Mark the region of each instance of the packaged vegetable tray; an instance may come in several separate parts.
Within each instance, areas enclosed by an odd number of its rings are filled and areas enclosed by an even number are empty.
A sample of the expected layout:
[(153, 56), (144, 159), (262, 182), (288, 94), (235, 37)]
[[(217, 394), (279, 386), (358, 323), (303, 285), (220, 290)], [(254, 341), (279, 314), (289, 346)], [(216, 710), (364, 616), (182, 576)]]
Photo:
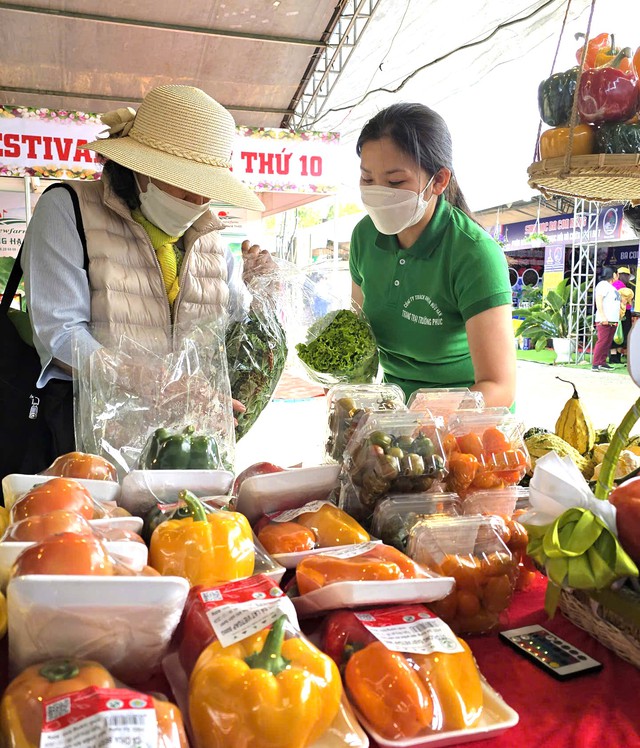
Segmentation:
[(500, 615), (510, 604), (517, 576), (517, 563), (504, 541), (505, 529), (503, 520), (496, 517), (485, 517), (479, 515), (452, 518), (440, 517), (423, 520), (412, 527), (407, 546), (407, 552), (410, 557), (430, 571), (455, 578), (455, 590), (442, 600), (432, 603), (430, 607), (459, 634), (481, 633), (493, 630), (499, 623)]
[(462, 514), (462, 504), (457, 494), (449, 493), (427, 493), (423, 494), (407, 494), (391, 495), (376, 506), (372, 521), (371, 530), (373, 535), (381, 539), (385, 543), (405, 552), (411, 527), (421, 520), (434, 515), (458, 516)]
[(530, 466), (530, 460), (523, 436), (523, 427), (520, 421), (505, 408), (490, 408), (480, 411), (460, 411), (451, 417), (444, 442), (444, 450), (447, 456), (449, 470), (446, 481), (447, 489), (463, 496), (476, 490), (499, 489), (519, 483)]
[(363, 418), (346, 448), (343, 472), (350, 489), (346, 495), (347, 499), (355, 499), (356, 506), (343, 507), (356, 516), (370, 517), (377, 503), (391, 493), (423, 493), (433, 489), (446, 475), (445, 462), (438, 423), (424, 414), (398, 411), (371, 413)]
[(331, 459), (340, 462), (343, 456), (344, 450), (362, 417), (370, 412), (385, 411), (405, 410), (404, 393), (397, 385), (382, 383), (367, 385), (352, 385), (348, 384), (336, 385), (327, 392), (327, 406), (329, 411), (327, 438), (325, 447), (327, 456)]

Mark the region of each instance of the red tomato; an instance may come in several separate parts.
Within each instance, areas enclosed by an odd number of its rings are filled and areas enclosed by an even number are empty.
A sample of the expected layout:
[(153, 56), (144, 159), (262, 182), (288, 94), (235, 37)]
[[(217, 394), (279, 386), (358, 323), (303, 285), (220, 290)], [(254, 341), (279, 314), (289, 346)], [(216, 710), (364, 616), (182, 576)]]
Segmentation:
[(65, 532), (72, 532), (77, 534), (92, 533), (92, 529), (87, 520), (78, 513), (62, 509), (58, 509), (46, 514), (36, 515), (20, 521), (10, 526), (7, 532), (6, 540), (22, 542), (38, 542), (50, 536)]
[(47, 481), (34, 487), (14, 504), (11, 510), (11, 521), (15, 522), (37, 515), (46, 514), (59, 509), (75, 512), (88, 520), (94, 518), (96, 513), (96, 506), (89, 492), (83, 485), (72, 479), (58, 477)]
[(624, 482), (610, 493), (608, 499), (617, 508), (616, 519), (618, 538), (623, 548), (636, 563), (640, 565), (640, 476)]
[(36, 544), (25, 549), (18, 557), (13, 568), (13, 576), (21, 576), (30, 574), (83, 575), (109, 576), (114, 574), (114, 566), (100, 540), (92, 535), (67, 532), (51, 536)]
[(117, 472), (115, 467), (107, 460), (99, 456), (81, 452), (71, 452), (60, 456), (46, 470), (42, 471), (42, 475), (99, 480), (117, 481)]

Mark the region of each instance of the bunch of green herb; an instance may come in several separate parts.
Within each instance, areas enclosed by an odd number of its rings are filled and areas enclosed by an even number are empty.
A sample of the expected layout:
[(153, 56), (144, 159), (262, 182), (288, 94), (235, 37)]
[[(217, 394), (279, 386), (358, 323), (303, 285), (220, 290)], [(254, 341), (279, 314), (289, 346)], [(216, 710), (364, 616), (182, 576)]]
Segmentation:
[(244, 319), (231, 325), (226, 336), (226, 350), (232, 397), (238, 400), (246, 406), (246, 412), (237, 415), (236, 439), (240, 439), (253, 425), (270, 400), (281, 376), (286, 362), (287, 350), (285, 333), (277, 318), (275, 309), (271, 305), (254, 303)]
[(375, 339), (367, 321), (350, 310), (345, 309), (330, 312), (316, 322), (308, 329), (307, 342), (299, 344), (295, 347), (299, 357), (315, 380), (323, 384), (333, 384), (337, 382), (360, 383), (369, 383), (375, 379), (378, 369), (378, 352)]

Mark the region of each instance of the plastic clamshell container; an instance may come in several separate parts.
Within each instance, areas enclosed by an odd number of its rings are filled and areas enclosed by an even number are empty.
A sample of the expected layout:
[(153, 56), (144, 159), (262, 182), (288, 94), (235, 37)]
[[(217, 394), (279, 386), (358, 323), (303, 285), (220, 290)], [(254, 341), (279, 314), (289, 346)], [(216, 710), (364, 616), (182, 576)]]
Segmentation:
[(439, 388), (435, 389), (421, 388), (412, 393), (407, 403), (408, 411), (428, 412), (435, 418), (442, 417), (446, 424), (453, 413), (460, 409), (471, 410), (478, 410), (483, 408), (484, 400), (482, 393), (471, 390), (465, 387), (459, 388)]
[(172, 502), (177, 501), (179, 491), (187, 489), (199, 497), (228, 494), (231, 489), (234, 477), (232, 472), (224, 470), (133, 470), (123, 478), (121, 495), (118, 504), (132, 514), (141, 516), (159, 502)]
[[(143, 543), (128, 540), (126, 541), (105, 541), (104, 545), (110, 555), (130, 568), (135, 571), (141, 571), (147, 563), (148, 557), (148, 547)], [(0, 589), (5, 590), (8, 583), (12, 566), (22, 551), (36, 543), (30, 542), (6, 541), (0, 543)]]
[(122, 516), (116, 517), (108, 517), (100, 519), (89, 520), (89, 524), (99, 530), (108, 530), (117, 529), (124, 530), (140, 534), (143, 526), (143, 518), (131, 516), (130, 517)]
[(325, 500), (338, 485), (340, 465), (327, 464), (323, 465), (288, 469), (280, 472), (252, 476), (242, 482), (235, 506), (235, 510), (244, 514), (252, 525), (264, 514), (296, 508), (315, 500)]
[(511, 517), (516, 509), (519, 489), (517, 486), (508, 486), (502, 489), (479, 491), (467, 495), (462, 504), (464, 515), (483, 514), (490, 514), (505, 517)]
[(483, 703), (483, 711), (479, 722), (475, 727), (449, 731), (435, 732), (410, 738), (391, 740), (379, 735), (359, 713), (358, 718), (376, 744), (382, 748), (431, 748), (455, 745), (497, 737), (516, 725), (519, 721), (519, 716), (486, 681), (482, 680)]
[(463, 514), (463, 506), (458, 495), (454, 493), (423, 493), (419, 494), (403, 494), (391, 495), (384, 499), (376, 506), (373, 516), (371, 530), (374, 535), (380, 538), (386, 543), (404, 551), (410, 530), (417, 522), (426, 517), (435, 515), (456, 516)]
[[(346, 697), (343, 696), (339, 712), (327, 732), (308, 748), (369, 748), (370, 744), (369, 739), (356, 718), (352, 708)], [(175, 702), (182, 714), (186, 729), (190, 735), (188, 690), (189, 686), (189, 679), (180, 662), (179, 653), (173, 652), (165, 657), (162, 664), (164, 673), (175, 698)]]
[[(322, 553), (330, 553), (336, 550), (348, 549), (352, 546), (348, 544), (347, 545), (327, 547), (320, 547), (304, 551), (278, 554), (273, 554), (272, 558), (287, 569), (293, 569), (306, 558), (310, 556)], [(379, 539), (371, 537), (368, 542), (378, 544), (382, 542)]]
[(444, 454), (440, 436), (440, 421), (418, 412), (397, 412), (371, 413), (363, 418), (345, 450), (344, 472), (356, 498), (371, 513), (378, 502), (390, 494), (407, 493), (423, 493), (435, 489), (446, 473)]
[(337, 609), (381, 605), (387, 605), (422, 602), (430, 602), (442, 599), (452, 591), (455, 580), (451, 577), (435, 576), (431, 578), (409, 579), (399, 579), (387, 581), (342, 581), (332, 583), (303, 595), (292, 597), (298, 615), (302, 618)]
[(276, 583), (280, 582), (287, 568), (277, 559), (268, 553), (255, 534), (253, 534), (255, 549), (255, 565), (253, 575), (262, 574), (266, 575)]
[(354, 385), (342, 384), (336, 385), (329, 389), (327, 395), (328, 421), (325, 447), (327, 458), (340, 462), (346, 445), (362, 417), (369, 412), (384, 411), (402, 411), (406, 410), (404, 393), (399, 386), (387, 383)]
[[(44, 475), (16, 474), (9, 474), (2, 479), (2, 487), (6, 509), (10, 509), (17, 500), (35, 486), (48, 481), (57, 476)], [(120, 484), (116, 482), (73, 478), (79, 483), (85, 486), (95, 501), (99, 503), (113, 504), (118, 501), (121, 491)]]
[(8, 585), (7, 596), (9, 627), (9, 673), (14, 676), (32, 664), (56, 657), (76, 657), (99, 661), (115, 677), (129, 684), (142, 683), (159, 669), (180, 619), (189, 589), (188, 580), (178, 577), (103, 577), (72, 575), (29, 575), (12, 579)]

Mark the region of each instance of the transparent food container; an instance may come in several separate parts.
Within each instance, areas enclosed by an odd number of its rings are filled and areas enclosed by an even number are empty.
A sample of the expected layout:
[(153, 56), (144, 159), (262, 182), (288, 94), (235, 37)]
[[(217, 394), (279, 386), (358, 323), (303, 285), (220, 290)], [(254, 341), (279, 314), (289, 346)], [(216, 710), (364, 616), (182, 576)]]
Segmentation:
[(435, 572), (455, 579), (455, 589), (451, 594), (430, 606), (435, 613), (448, 623), (457, 634), (485, 633), (494, 629), (499, 625), (500, 615), (510, 604), (517, 577), (517, 561), (504, 541), (509, 538), (508, 528), (499, 517), (475, 515), (451, 518), (439, 517), (424, 520), (414, 525), (410, 533), (406, 553), (421, 565)]
[(448, 459), (449, 472), (446, 481), (447, 489), (462, 496), (479, 490), (498, 489), (518, 484), (530, 466), (530, 460), (523, 436), (524, 429), (520, 421), (505, 408), (493, 408), (480, 411), (459, 411), (450, 419), (443, 446)]
[(351, 385), (343, 384), (332, 387), (327, 394), (328, 420), (327, 436), (325, 447), (327, 458), (340, 462), (347, 444), (363, 416), (371, 412), (386, 411), (406, 410), (403, 391), (396, 384)]
[(372, 521), (372, 534), (381, 539), (385, 543), (406, 552), (407, 542), (411, 528), (418, 522), (428, 517), (435, 516), (458, 516), (463, 513), (462, 504), (457, 494), (449, 493), (427, 493), (425, 494), (404, 494), (392, 495), (380, 502), (376, 507)]
[(408, 493), (422, 493), (435, 489), (446, 474), (446, 469), (438, 422), (422, 413), (397, 412), (371, 413), (363, 418), (345, 450), (344, 476), (353, 488), (352, 494), (371, 516), (377, 503), (389, 494)]
[(484, 399), (481, 392), (472, 391), (464, 386), (457, 388), (441, 388), (433, 389), (421, 388), (412, 393), (407, 403), (408, 411), (429, 412), (433, 417), (441, 417), (446, 425), (453, 414), (459, 410), (481, 410), (484, 406)]

